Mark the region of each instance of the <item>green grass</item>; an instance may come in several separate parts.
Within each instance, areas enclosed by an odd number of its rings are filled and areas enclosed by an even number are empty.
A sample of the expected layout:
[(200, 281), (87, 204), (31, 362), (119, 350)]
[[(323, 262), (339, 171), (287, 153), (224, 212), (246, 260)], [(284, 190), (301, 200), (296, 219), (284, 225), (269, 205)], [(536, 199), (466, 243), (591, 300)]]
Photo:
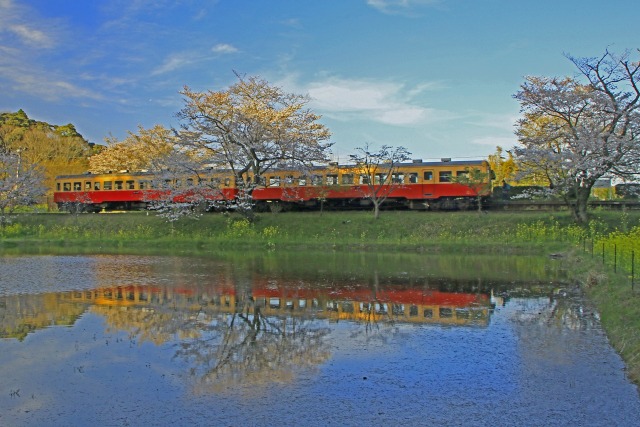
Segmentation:
[(105, 247), (125, 245), (135, 247), (153, 244), (171, 247), (195, 244), (220, 248), (276, 248), (317, 247), (395, 249), (399, 247), (420, 249), (463, 248), (471, 244), (484, 246), (489, 250), (499, 250), (507, 245), (513, 248), (560, 247), (567, 244), (575, 244), (587, 238), (599, 238), (617, 230), (624, 231), (639, 223), (640, 212), (627, 213), (624, 223), (620, 221), (620, 212), (596, 212), (590, 226), (586, 228), (575, 226), (567, 213), (495, 213), (457, 212), (443, 213), (394, 211), (384, 213), (376, 221), (370, 212), (324, 212), (260, 214), (252, 224), (236, 215), (208, 214), (197, 220), (186, 219), (171, 226), (157, 217), (143, 213), (105, 214), (28, 214), (16, 215), (11, 223), (0, 230), (3, 245), (22, 245), (36, 242), (40, 245), (64, 243), (70, 245)]

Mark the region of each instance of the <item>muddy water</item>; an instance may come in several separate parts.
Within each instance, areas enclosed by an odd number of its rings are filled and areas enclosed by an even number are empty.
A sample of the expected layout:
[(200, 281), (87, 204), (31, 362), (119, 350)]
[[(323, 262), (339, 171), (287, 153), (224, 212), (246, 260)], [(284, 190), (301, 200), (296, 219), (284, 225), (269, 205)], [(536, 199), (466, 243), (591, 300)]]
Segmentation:
[(623, 363), (607, 343), (596, 314), (568, 282), (561, 262), (547, 258), (462, 256), (267, 253), (263, 254), (222, 254), (194, 257), (94, 256), (7, 256), (0, 258), (0, 425), (40, 426), (47, 425), (379, 425), (397, 423), (412, 425), (635, 426), (640, 418), (640, 401), (637, 389), (625, 377)]

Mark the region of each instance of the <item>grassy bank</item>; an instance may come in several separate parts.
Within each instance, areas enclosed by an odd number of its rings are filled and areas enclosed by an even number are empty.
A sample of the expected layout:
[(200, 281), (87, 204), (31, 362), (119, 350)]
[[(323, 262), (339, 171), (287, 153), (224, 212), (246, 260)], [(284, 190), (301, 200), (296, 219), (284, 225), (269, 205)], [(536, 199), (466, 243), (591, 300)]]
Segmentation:
[(588, 228), (575, 226), (567, 213), (499, 213), (479, 214), (475, 212), (430, 213), (420, 212), (386, 212), (376, 221), (369, 212), (303, 213), (260, 214), (252, 224), (235, 215), (208, 214), (197, 220), (186, 219), (171, 226), (158, 217), (144, 213), (71, 215), (67, 214), (27, 214), (16, 216), (11, 223), (0, 230), (1, 245), (24, 245), (29, 243), (107, 248), (111, 246), (139, 248), (145, 246), (180, 247), (194, 245), (216, 248), (244, 248), (261, 249), (312, 247), (396, 249), (401, 248), (429, 249), (451, 247), (463, 248), (471, 244), (498, 251), (506, 247), (533, 249), (544, 247), (551, 250), (589, 238), (598, 238), (617, 230), (626, 232), (639, 222), (640, 213), (627, 213), (622, 220), (619, 212), (597, 212)]
[(73, 253), (152, 252), (243, 249), (275, 251), (300, 250), (416, 251), (468, 253), (525, 253), (548, 254), (558, 252), (576, 254), (566, 258), (577, 280), (583, 283), (588, 294), (595, 303), (611, 342), (625, 360), (630, 378), (640, 385), (640, 279), (635, 278), (635, 291), (631, 289), (631, 253), (635, 253), (636, 271), (640, 261), (640, 212), (592, 211), (592, 220), (586, 228), (575, 225), (568, 213), (512, 212), (491, 212), (483, 215), (473, 212), (384, 212), (379, 220), (374, 220), (370, 212), (325, 212), (261, 214), (251, 224), (237, 215), (209, 214), (197, 220), (186, 219), (171, 226), (155, 216), (144, 213), (109, 214), (24, 214), (15, 216), (11, 223), (0, 230), (0, 253), (32, 251)]

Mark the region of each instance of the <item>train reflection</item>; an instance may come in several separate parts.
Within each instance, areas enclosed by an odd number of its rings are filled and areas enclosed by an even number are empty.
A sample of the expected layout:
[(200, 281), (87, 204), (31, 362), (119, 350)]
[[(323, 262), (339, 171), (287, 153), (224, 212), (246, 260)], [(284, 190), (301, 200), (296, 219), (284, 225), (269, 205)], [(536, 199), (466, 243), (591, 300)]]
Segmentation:
[(327, 289), (317, 289), (307, 286), (275, 286), (266, 282), (247, 290), (239, 291), (232, 287), (159, 287), (140, 285), (105, 288), (82, 292), (64, 293), (64, 300), (107, 306), (139, 306), (151, 309), (169, 306), (193, 310), (229, 313), (246, 310), (249, 306), (260, 311), (263, 316), (309, 316), (334, 320), (367, 321), (391, 321), (413, 323), (436, 323), (462, 325), (486, 325), (489, 320), (491, 304), (489, 294), (447, 292), (417, 288), (396, 288), (374, 289), (364, 286), (355, 286)]
[(91, 306), (107, 317), (113, 309), (120, 311), (168, 312), (197, 313), (211, 317), (218, 315), (245, 312), (259, 313), (263, 317), (292, 317), (323, 319), (333, 321), (423, 323), (484, 326), (488, 324), (492, 305), (490, 296), (482, 293), (447, 292), (425, 288), (406, 287), (354, 285), (326, 288), (318, 288), (308, 283), (279, 281), (257, 280), (252, 286), (244, 288), (231, 284), (191, 286), (167, 286), (137, 285), (102, 287), (91, 290), (29, 295), (0, 297), (0, 338), (15, 338), (22, 339), (29, 333), (42, 328), (57, 325), (72, 325)]

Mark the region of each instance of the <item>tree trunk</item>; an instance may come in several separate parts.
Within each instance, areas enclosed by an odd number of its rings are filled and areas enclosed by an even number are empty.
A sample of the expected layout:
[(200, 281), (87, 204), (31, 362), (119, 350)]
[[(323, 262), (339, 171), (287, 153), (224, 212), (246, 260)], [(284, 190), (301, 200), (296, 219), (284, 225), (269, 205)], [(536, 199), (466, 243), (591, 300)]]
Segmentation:
[(378, 202), (374, 201), (374, 219), (378, 219), (380, 215), (380, 205)]
[(576, 190), (576, 198), (575, 203), (572, 207), (572, 213), (575, 221), (580, 224), (585, 224), (588, 222), (588, 218), (587, 209), (588, 199), (591, 193), (591, 187), (578, 187)]

